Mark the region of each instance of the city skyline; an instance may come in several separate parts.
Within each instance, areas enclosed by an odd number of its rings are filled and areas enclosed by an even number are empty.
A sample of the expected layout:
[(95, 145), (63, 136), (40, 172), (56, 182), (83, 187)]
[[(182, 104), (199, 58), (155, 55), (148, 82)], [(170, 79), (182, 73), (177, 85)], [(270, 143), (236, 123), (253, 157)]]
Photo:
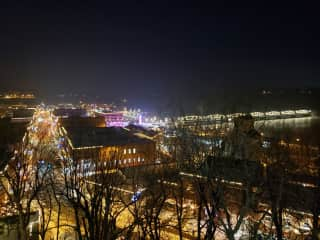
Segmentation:
[(234, 1), (73, 1), (3, 1), (0, 7), (0, 240), (117, 240), (122, 239), (219, 240), (320, 239), (320, 97), (320, 56), (318, 22), (318, 7), (306, 2)]

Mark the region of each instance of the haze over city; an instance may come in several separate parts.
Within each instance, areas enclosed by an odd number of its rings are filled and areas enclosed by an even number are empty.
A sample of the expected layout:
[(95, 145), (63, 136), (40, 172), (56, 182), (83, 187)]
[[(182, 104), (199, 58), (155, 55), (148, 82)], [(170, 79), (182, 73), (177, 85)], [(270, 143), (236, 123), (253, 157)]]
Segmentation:
[(0, 48), (1, 56), (1, 87), (7, 90), (20, 89), (36, 90), (46, 96), (74, 92), (100, 96), (107, 99), (121, 97), (142, 102), (154, 97), (163, 102), (169, 98), (193, 98), (235, 88), (278, 88), (319, 87), (319, 33), (317, 29), (318, 9), (309, 4), (279, 2), (275, 5), (270, 2), (259, 1), (251, 2), (209, 2), (181, 1), (141, 2), (128, 1), (124, 2), (110, 1), (27, 2), (16, 4), (12, 0), (2, 3), (0, 18), (1, 30)]
[(319, 8), (310, 2), (232, 1), (71, 1), (2, 1), (0, 8), (0, 240), (7, 240), (186, 240), (320, 240), (320, 87)]

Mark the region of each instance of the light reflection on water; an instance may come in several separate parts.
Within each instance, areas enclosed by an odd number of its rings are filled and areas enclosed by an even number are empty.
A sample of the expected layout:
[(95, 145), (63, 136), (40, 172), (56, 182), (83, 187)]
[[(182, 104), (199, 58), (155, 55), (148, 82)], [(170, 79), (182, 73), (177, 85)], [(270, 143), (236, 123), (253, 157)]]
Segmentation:
[[(305, 117), (303, 118), (279, 119), (273, 120), (268, 120), (256, 121), (255, 124), (255, 128), (261, 130), (261, 131), (266, 130), (277, 129), (275, 130), (288, 129), (305, 129), (305, 130), (320, 126), (320, 117)], [(228, 122), (230, 123), (220, 123), (209, 125), (212, 129), (221, 129), (221, 128), (225, 129), (227, 128), (232, 129), (234, 125), (232, 122)]]
[[(272, 137), (291, 140), (289, 141), (294, 141), (298, 138), (303, 143), (315, 145), (320, 145), (320, 116), (313, 116), (311, 117), (297, 118), (272, 120), (256, 121), (255, 124), (255, 128), (265, 136), (268, 137)], [(231, 131), (233, 128), (233, 123), (223, 123), (221, 124), (216, 124), (208, 126), (212, 129), (224, 129), (227, 131)]]
[(296, 118), (289, 119), (285, 119), (262, 121), (257, 121), (255, 124), (255, 128), (262, 132), (267, 136), (271, 137), (275, 137), (286, 138), (291, 140), (298, 139), (305, 143), (320, 145), (320, 117), (316, 116), (312, 117)]
[(283, 129), (290, 128), (294, 129), (301, 128), (305, 128), (305, 129), (313, 127), (315, 125), (320, 124), (320, 118), (318, 117), (306, 117), (302, 118), (282, 119), (263, 121), (258, 121), (255, 123), (255, 127), (258, 128), (262, 127), (265, 128)]

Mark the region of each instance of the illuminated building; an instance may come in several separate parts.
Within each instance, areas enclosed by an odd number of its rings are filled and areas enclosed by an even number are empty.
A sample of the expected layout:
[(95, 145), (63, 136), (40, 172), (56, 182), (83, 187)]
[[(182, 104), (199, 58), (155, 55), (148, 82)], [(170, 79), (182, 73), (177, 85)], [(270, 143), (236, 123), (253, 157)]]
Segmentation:
[(281, 117), (279, 116), (281, 116), (279, 111), (270, 111), (265, 113), (266, 119), (277, 119)]
[(153, 139), (154, 139), (159, 135), (159, 131), (151, 130), (153, 129), (148, 129), (144, 127), (139, 125), (129, 124), (130, 125), (126, 126), (126, 129), (128, 129), (133, 133), (137, 134), (141, 134)]
[(63, 107), (61, 108), (56, 108), (53, 113), (54, 113), (55, 116), (62, 117), (67, 117), (82, 116), (86, 116), (87, 114), (86, 110), (81, 108), (74, 108), (76, 107), (69, 108)]
[(295, 117), (296, 113), (294, 110), (287, 110), (285, 111), (281, 111), (281, 116), (282, 118), (286, 118)]
[[(200, 123), (201, 124), (210, 124), (224, 122), (231, 122), (238, 117), (246, 115), (246, 113), (242, 112), (244, 113), (232, 113), (224, 115), (222, 114), (200, 115), (190, 115), (179, 117), (177, 118), (177, 122), (186, 125), (196, 125)], [(262, 120), (285, 119), (292, 118), (307, 117), (312, 116), (312, 111), (309, 109), (300, 109), (298, 110), (289, 110), (279, 111), (257, 112), (251, 112), (250, 114), (254, 119), (255, 120)]]
[(35, 95), (31, 93), (24, 93), (26, 94), (22, 93), (15, 92), (11, 93), (7, 93), (3, 95), (0, 95), (0, 98), (5, 99), (35, 99)]
[(59, 118), (59, 122), (62, 126), (66, 128), (71, 127), (106, 127), (105, 119), (102, 117), (101, 116), (97, 117), (86, 117), (74, 116), (70, 116), (72, 117), (64, 118)]
[(105, 113), (107, 112), (101, 112), (97, 111), (96, 114), (105, 118), (106, 124), (109, 127), (115, 126), (116, 127), (124, 127), (128, 125), (129, 123), (134, 122), (138, 122), (139, 120), (139, 116), (138, 112), (132, 111), (125, 111), (111, 112)]
[(104, 115), (107, 126), (118, 126), (123, 127), (127, 125), (128, 124), (128, 120), (126, 119), (125, 114), (124, 112), (113, 112), (109, 113), (105, 113)]
[(110, 127), (104, 128), (90, 127), (74, 128), (63, 129), (67, 135), (69, 147), (71, 148), (72, 153), (72, 157), (74, 160), (81, 161), (86, 164), (90, 165), (92, 161), (98, 159), (100, 164), (111, 166), (111, 168), (121, 168), (155, 163), (154, 162), (155, 156), (155, 142), (150, 139), (141, 135), (133, 134), (129, 130), (119, 127)]
[(256, 120), (261, 120), (265, 119), (265, 113), (263, 112), (251, 112), (250, 115)]
[(296, 112), (296, 116), (301, 116), (302, 117), (307, 116), (311, 116), (312, 112), (311, 110), (305, 109), (302, 109), (294, 111)]
[(6, 93), (2, 95), (0, 95), (0, 107), (8, 109), (8, 111), (11, 111), (13, 109), (20, 109), (31, 108), (35, 108), (39, 103), (34, 94), (28, 93), (23, 94), (21, 93)]

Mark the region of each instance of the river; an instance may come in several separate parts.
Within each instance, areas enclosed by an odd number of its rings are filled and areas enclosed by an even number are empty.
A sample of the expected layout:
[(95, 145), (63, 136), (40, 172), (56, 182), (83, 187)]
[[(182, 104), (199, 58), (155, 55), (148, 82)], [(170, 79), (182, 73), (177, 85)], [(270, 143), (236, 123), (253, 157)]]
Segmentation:
[(298, 118), (286, 119), (270, 120), (264, 121), (255, 121), (255, 128), (261, 132), (268, 137), (278, 137), (284, 139), (288, 139), (291, 141), (297, 141), (306, 144), (310, 144), (320, 146), (320, 116), (311, 116), (309, 117)]

